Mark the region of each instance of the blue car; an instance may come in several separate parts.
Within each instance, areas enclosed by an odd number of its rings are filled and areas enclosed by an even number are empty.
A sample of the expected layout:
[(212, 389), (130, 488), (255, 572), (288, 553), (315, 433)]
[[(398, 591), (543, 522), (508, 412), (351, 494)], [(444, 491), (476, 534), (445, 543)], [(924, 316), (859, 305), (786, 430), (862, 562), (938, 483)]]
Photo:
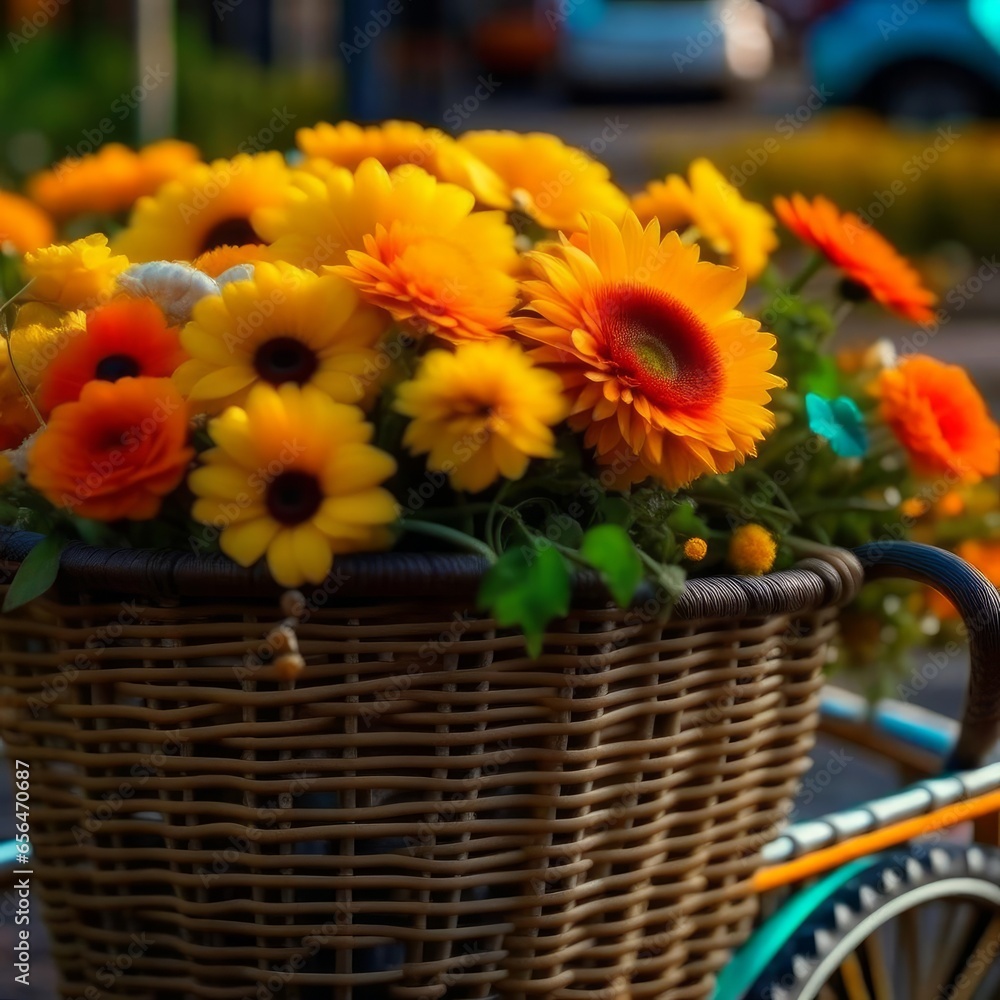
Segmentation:
[(723, 91), (762, 77), (771, 69), (773, 50), (766, 9), (758, 0), (543, 0), (542, 9), (546, 23), (558, 34), (557, 64), (563, 79), (576, 88), (602, 90), (679, 90), (707, 89)]
[(847, 0), (805, 27), (806, 52), (814, 83), (833, 93), (833, 103), (865, 105), (889, 117), (924, 121), (941, 119), (995, 116), (1000, 105), (1000, 0)]

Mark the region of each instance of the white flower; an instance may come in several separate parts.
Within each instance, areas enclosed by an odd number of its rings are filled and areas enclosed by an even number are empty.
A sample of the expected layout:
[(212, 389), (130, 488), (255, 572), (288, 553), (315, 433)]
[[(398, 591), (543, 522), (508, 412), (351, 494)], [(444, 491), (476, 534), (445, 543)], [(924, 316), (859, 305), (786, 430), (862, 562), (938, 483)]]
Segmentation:
[(219, 295), (219, 285), (209, 276), (186, 263), (179, 262), (157, 261), (132, 265), (117, 278), (119, 288), (132, 295), (151, 298), (162, 310), (171, 326), (181, 326), (190, 319), (194, 305), (206, 295)]
[(254, 265), (251, 263), (241, 263), (233, 266), (224, 271), (216, 278), (216, 282), (220, 289), (227, 284), (235, 281), (252, 280), (254, 276)]

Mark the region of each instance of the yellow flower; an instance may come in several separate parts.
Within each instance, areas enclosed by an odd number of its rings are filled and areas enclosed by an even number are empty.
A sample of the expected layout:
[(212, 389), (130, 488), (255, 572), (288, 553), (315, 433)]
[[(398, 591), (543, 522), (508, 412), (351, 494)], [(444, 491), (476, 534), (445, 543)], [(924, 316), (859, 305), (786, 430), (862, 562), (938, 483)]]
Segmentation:
[(491, 169), (449, 135), (437, 128), (425, 128), (413, 122), (390, 120), (377, 125), (364, 127), (348, 121), (333, 125), (323, 122), (314, 127), (298, 129), (295, 143), (307, 158), (302, 169), (324, 175), (328, 163), (354, 171), (368, 157), (376, 159), (388, 170), (404, 165), (420, 167), (440, 180), (456, 184), (472, 192), (480, 203), (493, 207), (503, 207), (508, 203), (504, 183)]
[(770, 254), (778, 245), (775, 220), (763, 206), (746, 200), (707, 159), (699, 158), (689, 168), (690, 185), (677, 175), (668, 176), (665, 182), (655, 182), (633, 200), (633, 207), (642, 222), (657, 217), (664, 228), (680, 228), (693, 223), (715, 252), (729, 259), (746, 273), (749, 280), (754, 280), (766, 267)]
[(573, 401), (569, 425), (585, 433), (584, 444), (596, 450), (598, 461), (612, 469), (619, 487), (654, 475), (670, 489), (678, 489), (705, 473), (730, 472), (749, 455), (756, 455), (756, 445), (775, 424), (767, 408), (770, 390), (785, 384), (770, 371), (776, 360), (774, 336), (760, 332), (758, 321), (745, 318), (736, 308), (745, 290), (746, 277), (735, 269), (700, 261), (698, 246), (684, 246), (674, 231), (661, 240), (656, 219), (644, 229), (631, 211), (620, 226), (602, 215), (589, 216), (590, 231), (528, 255), (538, 279), (523, 283), (527, 307), (535, 314), (516, 318), (517, 331), (539, 344), (532, 357), (556, 369)]
[(231, 403), (242, 403), (253, 386), (259, 382), (317, 387), (337, 402), (356, 403), (374, 390), (379, 370), (376, 346), (386, 326), (385, 314), (363, 303), (350, 284), (336, 275), (319, 276), (286, 264), (256, 263), (253, 278), (226, 284), (219, 295), (204, 296), (194, 307), (192, 318), (182, 331), (181, 342), (190, 357), (175, 373), (175, 380), (182, 392), (204, 412), (217, 413)]
[(196, 496), (192, 514), (198, 522), (221, 529), (219, 544), (224, 553), (245, 567), (266, 555), (269, 572), (279, 584), (289, 587), (321, 582), (328, 574), (336, 554), (385, 548), (391, 539), (388, 527), (397, 517), (395, 500), (380, 484), (396, 471), (393, 458), (369, 444), (373, 430), (356, 406), (336, 403), (318, 389), (286, 384), (277, 389), (262, 383), (250, 391), (245, 408), (233, 407), (208, 423), (208, 432), (216, 446), (200, 456), (204, 465), (190, 473), (189, 486)]
[(702, 538), (695, 537), (687, 539), (683, 547), (683, 552), (686, 559), (696, 562), (703, 560), (707, 554), (708, 548), (706, 541)]
[(220, 159), (209, 164), (197, 163), (184, 170), (178, 177), (162, 185), (154, 195), (141, 198), (133, 209), (128, 226), (115, 236), (114, 249), (127, 255), (132, 261), (173, 260), (190, 261), (219, 246), (239, 246), (263, 242), (251, 223), (251, 216), (257, 209), (282, 205), (291, 174), (278, 151), (257, 154), (240, 154), (230, 160)]
[(513, 481), (523, 476), (532, 457), (552, 457), (556, 443), (551, 427), (565, 417), (568, 407), (563, 398), (560, 379), (551, 372), (533, 366), (525, 353), (513, 342), (500, 337), (492, 341), (460, 345), (454, 352), (435, 350), (426, 355), (415, 378), (397, 388), (396, 410), (412, 418), (402, 442), (415, 454), (428, 453), (428, 468), (448, 474), (453, 487), (478, 493), (502, 476)]
[(765, 528), (758, 524), (746, 524), (738, 527), (734, 530), (729, 543), (728, 560), (730, 564), (737, 573), (752, 575), (761, 575), (769, 571), (773, 565), (777, 552), (777, 545), (775, 539)]
[(33, 280), (25, 295), (29, 299), (59, 307), (64, 310), (87, 309), (111, 297), (117, 277), (130, 265), (126, 256), (113, 255), (104, 234), (94, 234), (65, 245), (53, 245), (25, 255), (23, 266), (26, 276)]
[(15, 325), (10, 334), (10, 348), (0, 339), (0, 449), (17, 448), (24, 439), (39, 428), (39, 421), (23, 390), (28, 392), (37, 407), (40, 385), (50, 363), (70, 339), (82, 333), (85, 326), (85, 315), (81, 312), (58, 314), (40, 304), (28, 303), (19, 309)]
[(55, 226), (47, 214), (29, 200), (10, 192), (0, 190), (0, 253), (25, 253), (50, 244), (55, 237)]
[(568, 146), (555, 136), (544, 133), (521, 134), (511, 131), (486, 131), (468, 131), (458, 138), (459, 145), (476, 156), (501, 177), (506, 186), (507, 199), (503, 207), (519, 209), (544, 227), (572, 231), (583, 227), (583, 212), (604, 213), (619, 222), (628, 206), (628, 200), (624, 193), (611, 182), (609, 169), (579, 149)]
[(327, 264), (354, 283), (369, 301), (389, 311), (397, 321), (407, 321), (417, 333), (432, 332), (452, 340), (486, 338), (509, 325), (509, 314), (516, 303), (516, 281), (510, 276), (518, 264), (513, 231), (500, 211), (474, 212), (474, 197), (469, 191), (440, 181), (415, 166), (389, 172), (374, 159), (367, 159), (354, 173), (335, 167), (322, 179), (299, 172), (285, 208), (258, 212), (253, 219), (263, 235), (273, 242), (269, 252), (276, 258), (318, 271)]

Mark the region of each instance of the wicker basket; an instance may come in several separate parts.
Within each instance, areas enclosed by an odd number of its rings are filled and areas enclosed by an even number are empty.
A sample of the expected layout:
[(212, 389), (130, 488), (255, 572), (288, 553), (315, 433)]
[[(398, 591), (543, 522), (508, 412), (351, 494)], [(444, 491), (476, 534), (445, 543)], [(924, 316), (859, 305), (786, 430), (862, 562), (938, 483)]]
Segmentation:
[[(724, 577), (692, 581), (667, 623), (654, 596), (627, 612), (609, 607), (593, 582), (579, 585), (576, 610), (548, 634), (541, 658), (529, 660), (519, 636), (468, 610), (482, 566), (476, 558), (391, 554), (342, 560), (328, 586), (311, 591), (297, 633), (307, 667), (294, 683), (280, 680), (266, 638), (281, 617), (273, 583), (226, 563), (176, 553), (112, 552), (73, 545), (66, 551), (56, 588), (3, 622), (1, 734), (10, 756), (30, 762), (35, 891), (43, 903), (66, 998), (86, 995), (87, 987), (131, 999), (370, 998), (705, 998), (731, 949), (747, 936), (757, 907), (748, 882), (788, 810), (815, 734), (821, 670), (841, 606), (861, 583), (859, 563), (842, 551), (760, 579)], [(36, 539), (8, 532), (0, 537), (0, 555), (10, 569)]]

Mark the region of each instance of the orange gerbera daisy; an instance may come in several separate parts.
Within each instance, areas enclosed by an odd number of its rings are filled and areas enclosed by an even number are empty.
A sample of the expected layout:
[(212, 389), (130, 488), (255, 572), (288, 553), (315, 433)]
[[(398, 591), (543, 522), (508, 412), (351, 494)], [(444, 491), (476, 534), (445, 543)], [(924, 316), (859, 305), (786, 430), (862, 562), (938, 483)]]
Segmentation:
[(876, 390), (880, 398), (884, 418), (909, 453), (916, 472), (926, 475), (943, 474), (956, 477), (964, 483), (973, 483), (1000, 471), (1000, 429), (990, 416), (984, 401), (964, 369), (923, 355), (915, 355), (904, 360), (897, 367), (884, 370), (879, 377)]
[(628, 212), (620, 227), (604, 215), (588, 216), (588, 233), (528, 255), (539, 278), (523, 284), (529, 307), (537, 316), (516, 319), (516, 329), (542, 346), (533, 352), (536, 361), (547, 363), (560, 373), (573, 404), (569, 425), (585, 432), (585, 442), (613, 472), (619, 485), (654, 475), (670, 488), (680, 488), (706, 472), (727, 472), (756, 451), (756, 444), (775, 424), (767, 408), (771, 390), (785, 383), (769, 372), (776, 360), (775, 339), (736, 309), (747, 285), (745, 275), (736, 269), (701, 261), (697, 246), (685, 246), (674, 231), (661, 238), (659, 222), (654, 218), (644, 230), (633, 212)]
[(167, 140), (147, 146), (138, 153), (119, 143), (107, 143), (91, 154), (66, 158), (49, 169), (35, 175), (29, 180), (28, 190), (33, 200), (57, 217), (63, 219), (86, 213), (115, 214), (129, 209), (139, 196), (154, 193), (162, 183), (176, 176), (198, 159), (197, 149), (190, 144), (174, 140)]
[(819, 251), (845, 274), (846, 282), (845, 297), (870, 297), (897, 314), (914, 322), (925, 322), (933, 318), (936, 296), (924, 287), (919, 276), (909, 263), (879, 234), (854, 213), (843, 213), (828, 199), (819, 195), (811, 202), (799, 193), (789, 199), (779, 196), (774, 203), (778, 217), (800, 240)]
[(56, 408), (28, 454), (28, 482), (53, 503), (79, 516), (104, 521), (153, 519), (159, 512), (163, 498), (179, 485), (195, 452), (187, 443), (189, 426), (186, 407), (179, 392), (168, 379), (124, 378), (114, 382), (97, 380), (85, 384), (78, 400)]
[(0, 252), (8, 252), (11, 247), (15, 253), (22, 254), (50, 244), (55, 240), (55, 228), (52, 221), (46, 213), (26, 199), (10, 192), (0, 191)]
[(169, 326), (160, 308), (149, 298), (118, 298), (94, 309), (87, 314), (85, 331), (70, 340), (48, 367), (43, 378), (40, 395), (41, 409), (47, 413), (60, 404), (78, 399), (84, 386), (92, 380), (115, 381), (124, 377), (168, 378), (187, 356), (180, 345), (179, 330)]
[(319, 272), (327, 265), (353, 283), (368, 301), (390, 312), (396, 320), (409, 323), (416, 333), (432, 332), (451, 340), (486, 339), (509, 325), (509, 313), (517, 303), (517, 284), (512, 275), (519, 262), (512, 230), (501, 211), (474, 211), (475, 196), (454, 184), (442, 183), (422, 169), (408, 166), (388, 172), (376, 159), (366, 159), (355, 173), (335, 167), (322, 179), (299, 172), (284, 208), (256, 212), (252, 220), (264, 237), (273, 241), (270, 251), (274, 258)]

